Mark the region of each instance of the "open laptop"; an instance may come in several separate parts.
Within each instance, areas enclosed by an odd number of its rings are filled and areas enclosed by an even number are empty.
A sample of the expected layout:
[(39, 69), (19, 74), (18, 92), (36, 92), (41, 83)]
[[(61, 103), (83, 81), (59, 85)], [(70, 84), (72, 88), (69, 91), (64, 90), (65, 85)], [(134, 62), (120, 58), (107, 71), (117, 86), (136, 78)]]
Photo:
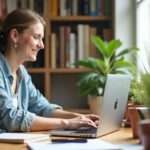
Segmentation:
[(100, 121), (97, 129), (93, 128), (82, 128), (74, 130), (54, 130), (50, 131), (50, 134), (53, 136), (64, 136), (79, 137), (94, 138), (102, 136), (113, 132), (118, 130), (119, 129), (123, 118), (127, 103), (128, 96), (130, 85), (130, 80), (131, 80), (129, 75), (124, 75), (118, 74), (112, 75), (114, 74), (109, 74), (107, 77), (107, 78), (104, 91), (104, 95), (101, 103), (99, 107), (100, 111)]

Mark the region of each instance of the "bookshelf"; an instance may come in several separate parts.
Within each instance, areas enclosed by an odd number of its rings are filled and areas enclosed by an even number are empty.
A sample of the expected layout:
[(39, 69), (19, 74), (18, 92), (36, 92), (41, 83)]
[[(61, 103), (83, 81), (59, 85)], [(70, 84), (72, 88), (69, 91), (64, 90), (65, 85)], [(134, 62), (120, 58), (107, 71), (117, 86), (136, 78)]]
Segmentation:
[[(91, 56), (97, 56), (95, 50), (90, 41), (90, 35), (95, 34), (102, 36), (106, 40), (111, 40), (114, 36), (114, 12), (115, 8), (114, 3), (115, 0), (43, 0), (15, 0), (16, 4), (15, 8), (16, 7), (20, 7), (22, 8), (26, 7), (34, 10), (38, 12), (43, 15), (47, 23), (45, 31), (45, 36), (44, 41), (45, 45), (45, 49), (40, 51), (36, 62), (28, 65), (28, 70), (32, 77), (34, 83), (45, 96), (52, 102), (59, 104), (68, 109), (73, 108), (83, 108), (87, 107), (86, 101), (86, 97), (80, 97), (78, 93), (76, 85), (78, 78), (78, 76), (82, 73), (89, 71), (89, 70), (72, 65), (73, 62), (79, 59), (82, 59)], [(7, 0), (10, 4), (12, 0)]]
[(72, 66), (71, 63), (79, 59), (85, 58), (89, 56), (97, 55), (90, 41), (90, 36), (93, 34), (97, 34), (101, 36), (106, 40), (111, 40), (114, 36), (114, 0), (47, 0), (45, 8), (50, 11), (46, 11), (45, 16), (47, 20), (47, 40), (48, 56), (49, 56), (48, 60), (49, 76), (47, 86), (49, 91), (48, 96), (52, 102), (62, 105), (66, 108), (82, 108), (87, 107), (86, 101), (86, 97), (81, 97), (79, 96), (76, 84), (79, 76), (82, 73), (89, 71), (89, 70), (82, 68)]

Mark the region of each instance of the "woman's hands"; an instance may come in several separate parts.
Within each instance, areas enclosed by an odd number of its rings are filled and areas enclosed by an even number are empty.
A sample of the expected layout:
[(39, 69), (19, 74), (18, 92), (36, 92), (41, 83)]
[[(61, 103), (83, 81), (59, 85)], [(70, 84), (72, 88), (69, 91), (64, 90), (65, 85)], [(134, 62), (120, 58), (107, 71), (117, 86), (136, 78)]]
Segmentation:
[(96, 125), (97, 127), (99, 123), (99, 121), (100, 119), (98, 115), (92, 114), (89, 114), (85, 115), (85, 116), (93, 121)]
[(93, 127), (97, 128), (99, 121), (99, 116), (98, 116), (94, 114), (83, 114), (67, 111), (61, 109), (57, 109), (55, 110), (51, 113), (51, 116), (54, 118), (62, 118), (62, 122), (61, 123), (60, 128), (70, 129), (74, 129), (82, 127)]
[(82, 127), (92, 127), (97, 128), (98, 123), (97, 125), (97, 123), (99, 119), (99, 117), (95, 115), (91, 114), (87, 115), (81, 115), (77, 117), (69, 119), (64, 119), (64, 123), (63, 121), (64, 127), (66, 129), (76, 129)]

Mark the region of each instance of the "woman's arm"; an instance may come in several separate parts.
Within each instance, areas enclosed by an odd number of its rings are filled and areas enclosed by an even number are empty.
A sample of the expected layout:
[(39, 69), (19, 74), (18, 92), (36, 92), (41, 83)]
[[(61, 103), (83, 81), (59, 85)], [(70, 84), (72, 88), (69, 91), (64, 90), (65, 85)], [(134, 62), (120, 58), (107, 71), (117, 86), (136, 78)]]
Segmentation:
[(96, 124), (90, 119), (86, 118), (88, 117), (81, 116), (69, 119), (55, 118), (47, 118), (38, 116), (34, 116), (36, 117), (32, 120), (32, 122), (31, 126), (30, 131), (41, 131), (55, 129), (74, 129), (82, 127), (95, 127), (96, 129)]
[(34, 131), (45, 131), (43, 130), (47, 131), (45, 130), (55, 129), (66, 128), (68, 122), (66, 121), (64, 120), (66, 119), (54, 118), (49, 118), (37, 116), (36, 115), (32, 122), (31, 127), (31, 129), (29, 130)]
[(79, 117), (83, 115), (78, 113), (77, 113), (69, 111), (68, 111), (61, 109), (56, 109), (51, 112), (51, 117), (62, 118), (68, 119), (70, 118)]
[(52, 117), (69, 118), (78, 117), (88, 117), (86, 118), (93, 120), (91, 121), (95, 121), (94, 122), (99, 120), (99, 116), (94, 114), (82, 114), (69, 111), (68, 111), (61, 109), (55, 109), (51, 114)]

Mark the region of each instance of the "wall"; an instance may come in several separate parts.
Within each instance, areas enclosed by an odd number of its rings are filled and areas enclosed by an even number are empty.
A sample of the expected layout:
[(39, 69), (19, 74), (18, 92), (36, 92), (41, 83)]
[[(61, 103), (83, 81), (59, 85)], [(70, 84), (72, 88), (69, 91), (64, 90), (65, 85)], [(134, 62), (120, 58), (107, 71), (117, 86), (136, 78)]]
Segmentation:
[(136, 11), (135, 7), (134, 2), (135, 4), (135, 0), (115, 0), (115, 31), (115, 38), (116, 38), (120, 39), (123, 43), (123, 47), (129, 47), (135, 45), (136, 38), (136, 26), (135, 9)]

